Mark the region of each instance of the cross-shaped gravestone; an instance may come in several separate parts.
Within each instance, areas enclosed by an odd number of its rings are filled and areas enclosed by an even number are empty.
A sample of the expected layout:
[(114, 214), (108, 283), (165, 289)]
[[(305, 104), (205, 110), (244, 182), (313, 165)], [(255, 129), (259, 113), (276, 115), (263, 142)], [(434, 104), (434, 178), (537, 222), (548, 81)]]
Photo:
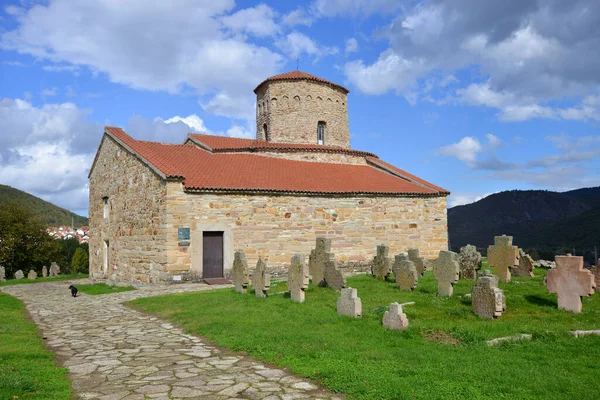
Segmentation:
[(438, 282), (438, 296), (452, 296), (453, 292), (453, 285), (459, 280), (459, 267), (457, 254), (453, 252), (443, 250), (439, 252), (439, 258), (435, 261), (434, 272), (434, 277)]
[(408, 260), (404, 254), (400, 254), (395, 256), (395, 261), (392, 268), (395, 278), (397, 284), (401, 290), (412, 290), (417, 287), (418, 279), (420, 275), (417, 270), (413, 261)]
[(346, 287), (346, 278), (341, 270), (337, 266), (334, 255), (330, 253), (330, 259), (325, 262), (324, 276), (324, 280), (327, 286), (337, 291), (342, 291), (340, 290)]
[(52, 263), (49, 270), (49, 276), (58, 276), (60, 272), (60, 268), (59, 266), (56, 262), (52, 262)]
[(413, 262), (418, 273), (422, 276), (426, 270), (425, 262), (423, 257), (420, 257), (419, 253), (419, 249), (415, 248), (411, 248), (407, 250), (408, 254), (408, 259)]
[(31, 280), (35, 280), (37, 278), (37, 274), (36, 271), (32, 270), (30, 270), (27, 277)]
[(476, 284), (472, 288), (471, 299), (473, 312), (483, 319), (492, 319), (501, 315), (505, 311), (506, 307), (504, 292), (498, 288), (498, 281), (496, 277), (489, 272), (489, 270), (485, 270), (480, 276)]
[(267, 272), (267, 266), (264, 260), (260, 257), (258, 261), (252, 277), (252, 285), (254, 289), (256, 297), (267, 297), (267, 292), (270, 287), (270, 273)]
[(235, 291), (243, 294), (247, 294), (247, 287), (249, 283), (248, 265), (245, 254), (243, 250), (239, 250), (235, 252), (233, 266), (233, 279), (235, 287)]
[(309, 272), (308, 267), (305, 262), (305, 256), (302, 254), (297, 254), (292, 257), (288, 275), (288, 287), (292, 301), (303, 303), (305, 300), (305, 291), (308, 287), (309, 283)]
[(388, 253), (389, 249), (387, 246), (382, 244), (377, 246), (377, 255), (374, 257), (372, 267), (372, 275), (376, 277), (377, 279), (386, 280), (391, 271), (391, 263), (388, 257)]
[(512, 245), (513, 237), (511, 236), (501, 235), (503, 236), (495, 236), (494, 241), (495, 244), (488, 246), (488, 250), (487, 254), (488, 258), (488, 265), (494, 268), (494, 272), (501, 282), (509, 282), (511, 279), (511, 268), (519, 264), (519, 256), (518, 247)]
[(17, 270), (14, 275), (15, 277), (15, 279), (22, 279), (24, 278), (24, 274), (22, 270)]
[(337, 301), (337, 313), (343, 315), (351, 317), (362, 317), (362, 306), (361, 299), (357, 297), (357, 289), (351, 288), (345, 288), (341, 290), (341, 295)]
[(383, 326), (388, 329), (401, 331), (406, 329), (409, 323), (408, 319), (405, 313), (403, 313), (402, 304), (396, 303), (391, 303), (389, 311), (386, 311), (383, 318)]
[(460, 248), (460, 253), (458, 257), (459, 263), (459, 279), (466, 279), (475, 280), (476, 276), (477, 270), (481, 269), (482, 265), (482, 258), (481, 253), (478, 252), (475, 246), (469, 244)]
[(512, 275), (517, 276), (526, 276), (533, 277), (534, 275), (533, 273), (534, 263), (533, 259), (521, 249), (519, 249), (519, 260), (518, 264), (513, 267), (512, 271)]
[(324, 276), (325, 264), (331, 257), (331, 239), (327, 239), (322, 237), (317, 237), (316, 242), (316, 248), (312, 250), (309, 259), (309, 272), (312, 278), (313, 285), (325, 286)]
[(43, 266), (42, 269), (42, 275), (43, 277), (47, 277), (48, 275), (48, 270), (46, 266)]
[(0, 266), (0, 282), (2, 282), (6, 281), (6, 274), (5, 267), (1, 265)]
[(572, 256), (569, 254), (566, 256), (555, 256), (556, 268), (548, 271), (546, 278), (546, 285), (549, 292), (554, 293), (558, 295), (558, 308), (573, 313), (580, 313), (582, 309), (582, 304), (581, 297), (594, 295), (595, 281), (591, 271), (583, 269), (583, 257), (579, 256)]

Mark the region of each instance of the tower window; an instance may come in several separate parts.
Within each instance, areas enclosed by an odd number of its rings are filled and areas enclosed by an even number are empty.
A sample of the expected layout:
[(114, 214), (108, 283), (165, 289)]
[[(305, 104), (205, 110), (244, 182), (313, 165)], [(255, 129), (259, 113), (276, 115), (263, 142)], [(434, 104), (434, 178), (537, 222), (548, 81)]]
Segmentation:
[(263, 125), (263, 136), (265, 140), (266, 141), (270, 141), (268, 130), (268, 127), (266, 123), (264, 124)]
[(322, 145), (324, 145), (325, 131), (325, 129), (326, 123), (322, 121), (319, 121), (317, 127), (317, 144)]
[(110, 198), (106, 197), (104, 197), (102, 198), (103, 206), (103, 216), (106, 221), (109, 221), (110, 211), (110, 206), (108, 200)]

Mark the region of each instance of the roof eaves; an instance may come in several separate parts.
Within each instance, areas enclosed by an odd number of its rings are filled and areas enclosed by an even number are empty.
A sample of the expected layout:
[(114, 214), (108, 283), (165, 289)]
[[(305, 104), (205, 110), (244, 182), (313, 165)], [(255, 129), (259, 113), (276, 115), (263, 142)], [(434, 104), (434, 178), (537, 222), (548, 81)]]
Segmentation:
[(185, 144), (189, 141), (190, 141), (200, 147), (207, 151), (214, 152), (214, 151), (211, 147), (194, 137), (194, 134), (190, 133), (189, 133), (184, 143)]
[(436, 194), (448, 194), (435, 188), (426, 185), (400, 173), (390, 168), (374, 159), (367, 157), (366, 159), (368, 164), (369, 164), (384, 171), (385, 172), (407, 181), (418, 186), (425, 188), (432, 191)]
[(253, 194), (272, 194), (283, 195), (308, 196), (320, 196), (324, 195), (331, 196), (341, 196), (345, 197), (352, 196), (379, 196), (408, 197), (432, 197), (440, 195), (436, 192), (431, 193), (413, 192), (384, 192), (362, 191), (354, 191), (350, 192), (342, 191), (308, 191), (300, 190), (278, 189), (252, 188), (233, 188), (211, 187), (186, 187), (184, 187), (184, 192), (195, 193), (208, 193), (231, 194), (238, 194), (242, 193)]

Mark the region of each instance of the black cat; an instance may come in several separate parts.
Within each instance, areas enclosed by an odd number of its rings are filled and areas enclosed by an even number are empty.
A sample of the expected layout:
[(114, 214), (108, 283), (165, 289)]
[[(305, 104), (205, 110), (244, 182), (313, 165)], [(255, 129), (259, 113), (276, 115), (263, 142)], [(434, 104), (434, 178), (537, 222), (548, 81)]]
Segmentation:
[(71, 285), (70, 284), (69, 288), (71, 291), (72, 297), (77, 297), (78, 290), (75, 286)]

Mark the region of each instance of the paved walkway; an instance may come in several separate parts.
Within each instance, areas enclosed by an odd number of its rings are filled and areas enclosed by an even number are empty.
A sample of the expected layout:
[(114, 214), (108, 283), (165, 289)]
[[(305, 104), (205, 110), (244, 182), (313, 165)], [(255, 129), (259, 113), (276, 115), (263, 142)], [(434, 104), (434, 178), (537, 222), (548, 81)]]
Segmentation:
[(76, 298), (71, 298), (66, 281), (1, 287), (1, 290), (24, 301), (30, 314), (46, 338), (48, 347), (56, 353), (61, 363), (69, 368), (74, 390), (79, 399), (126, 400), (157, 399), (256, 399), (270, 400), (301, 399), (342, 399), (322, 390), (312, 383), (281, 370), (268, 367), (254, 359), (230, 353), (209, 344), (201, 338), (185, 334), (179, 329), (165, 322), (123, 306), (123, 302), (138, 298), (173, 293), (208, 290), (216, 287), (202, 284), (176, 285), (143, 288), (135, 291), (93, 296), (82, 294)]

